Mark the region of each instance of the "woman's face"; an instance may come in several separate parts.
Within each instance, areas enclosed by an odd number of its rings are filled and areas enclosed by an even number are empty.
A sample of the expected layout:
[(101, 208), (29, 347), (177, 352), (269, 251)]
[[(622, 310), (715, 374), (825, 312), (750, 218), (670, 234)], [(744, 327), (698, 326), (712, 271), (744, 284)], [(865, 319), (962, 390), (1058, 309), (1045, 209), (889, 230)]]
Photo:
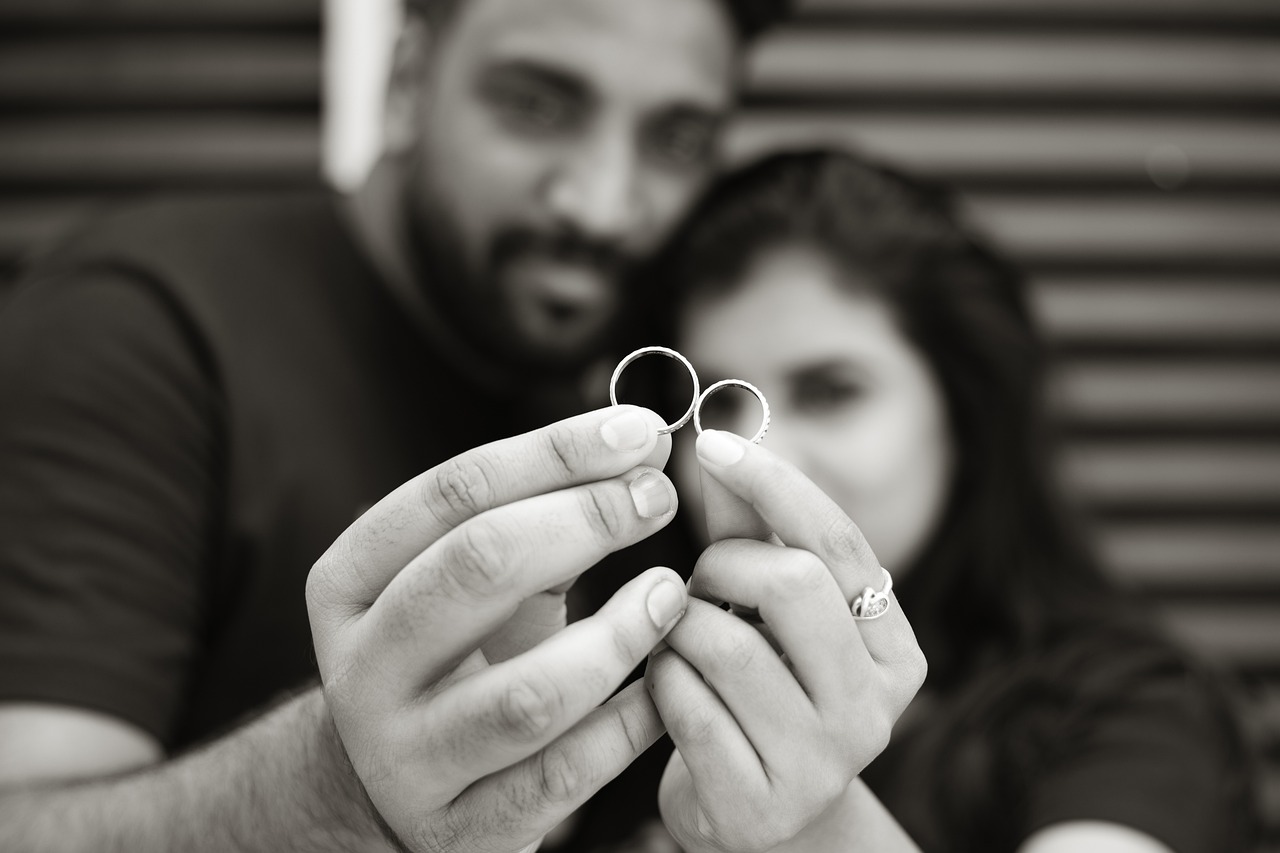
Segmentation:
[[(695, 365), (704, 386), (722, 378), (739, 378), (758, 386), (770, 402), (773, 422), (763, 444), (798, 467), (839, 504), (864, 533), (882, 564), (898, 575), (908, 570), (935, 528), (947, 498), (953, 462), (946, 410), (940, 388), (920, 353), (900, 332), (889, 308), (866, 286), (835, 270), (818, 252), (797, 247), (768, 251), (727, 294), (698, 297), (681, 313), (678, 348)], [(710, 398), (702, 412), (703, 425), (752, 436), (760, 424), (760, 404), (749, 392), (729, 387)], [(677, 433), (675, 475), (684, 508), (700, 525), (702, 517), (698, 467), (693, 452), (693, 429)]]

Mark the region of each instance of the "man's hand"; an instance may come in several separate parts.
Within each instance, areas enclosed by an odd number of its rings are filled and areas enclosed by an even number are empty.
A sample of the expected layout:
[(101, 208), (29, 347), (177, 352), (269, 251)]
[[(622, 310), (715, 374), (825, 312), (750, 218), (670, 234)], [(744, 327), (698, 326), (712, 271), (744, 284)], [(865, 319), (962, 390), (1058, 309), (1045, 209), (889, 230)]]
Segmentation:
[[(852, 520), (803, 474), (768, 451), (729, 433), (707, 431), (697, 440), (712, 544), (702, 555), (691, 578), (689, 611), (666, 639), (670, 647), (652, 657), (645, 680), (677, 748), (661, 783), (660, 804), (667, 827), (686, 850), (766, 850), (796, 836), (846, 793), (852, 779), (886, 746), (893, 724), (924, 680), (926, 665), (910, 627), (895, 599), (887, 613), (873, 621), (854, 622), (849, 603), (866, 587), (882, 587), (880, 565)], [(760, 613), (762, 629), (716, 604), (728, 603)]]
[(687, 606), (683, 583), (670, 569), (651, 569), (624, 586), (599, 613), (563, 629), (563, 594), (573, 580), (607, 554), (648, 537), (671, 520), (676, 507), (675, 488), (659, 470), (671, 450), (656, 414), (626, 406), (598, 411), (464, 453), (399, 488), (358, 520), (315, 565), (308, 581), (307, 598), (325, 697), (348, 755), (376, 810), (402, 843), (414, 851), (512, 851), (536, 841), (649, 746), (662, 732), (661, 721), (640, 684), (601, 705), (671, 627)]

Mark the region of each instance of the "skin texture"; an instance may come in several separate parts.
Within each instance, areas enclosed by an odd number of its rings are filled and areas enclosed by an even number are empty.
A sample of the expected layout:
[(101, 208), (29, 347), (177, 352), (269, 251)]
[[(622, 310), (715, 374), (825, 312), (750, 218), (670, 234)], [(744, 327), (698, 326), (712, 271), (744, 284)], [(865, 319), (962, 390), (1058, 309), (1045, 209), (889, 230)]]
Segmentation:
[(418, 218), (407, 240), (446, 258), (456, 274), (430, 282), (438, 301), (477, 340), (499, 348), (501, 356), (545, 363), (579, 360), (583, 349), (599, 345), (623, 314), (626, 271), (658, 245), (713, 172), (716, 132), (732, 104), (736, 86), (737, 48), (731, 25), (718, 3), (664, 0), (635, 4), (582, 0), (475, 0), (441, 37), (419, 22), (405, 33), (399, 78), (406, 81), (392, 101), (390, 125), (391, 152)]
[[(779, 578), (777, 563), (769, 568), (767, 595), (750, 591), (755, 556), (780, 541), (821, 554), (825, 540), (843, 541), (855, 559), (824, 559), (850, 599), (859, 583), (880, 586), (873, 568), (877, 558), (903, 576), (937, 525), (955, 465), (944, 400), (928, 363), (898, 327), (892, 311), (868, 286), (811, 249), (789, 245), (764, 253), (727, 292), (707, 292), (692, 299), (680, 319), (678, 349), (697, 365), (706, 384), (725, 377), (743, 377), (759, 387), (771, 404), (772, 425), (761, 447), (749, 447), (749, 455), (778, 454), (767, 488), (772, 508), (757, 519), (722, 487), (731, 481), (704, 453), (708, 436), (677, 435), (674, 476), (693, 518), (706, 517), (708, 547), (694, 575), (692, 594), (756, 607), (779, 640), (777, 611), (804, 597), (805, 577)], [(718, 639), (714, 656), (701, 650), (700, 624), (734, 617), (696, 601), (666, 642), (672, 648), (650, 663), (668, 667), (673, 692), (710, 693), (683, 657), (709, 679), (724, 703), (711, 694), (685, 704), (687, 718), (678, 722), (662, 696), (656, 698), (680, 751), (668, 768), (660, 793), (665, 820), (688, 849), (741, 847), (735, 835), (742, 827), (758, 833), (760, 815), (794, 815), (787, 792), (822, 784), (831, 746), (841, 734), (821, 734), (809, 742), (806, 727), (815, 708), (821, 718), (824, 697), (810, 681), (830, 666), (838, 673), (856, 673), (863, 686), (877, 677), (855, 651), (859, 643), (840, 633), (839, 618), (821, 628), (821, 595), (800, 606), (811, 617), (813, 635), (782, 644), (804, 693), (777, 691), (788, 680), (760, 641)], [(865, 787), (855, 780), (822, 814), (798, 816), (805, 828), (777, 846), (777, 850), (914, 850), (915, 845)], [(1170, 853), (1167, 847), (1146, 835), (1115, 824), (1081, 821), (1045, 828), (1024, 842), (1019, 853), (1065, 853), (1084, 850), (1112, 853)], [(781, 459), (793, 465), (838, 505), (828, 515), (855, 519), (837, 536), (805, 536), (803, 518), (786, 528), (779, 515), (790, 503), (812, 513), (820, 504), (804, 495), (800, 477), (791, 482)], [(887, 618), (858, 625), (862, 643), (889, 681), (909, 670), (910, 651), (905, 627), (894, 632)], [(750, 437), (760, 425), (760, 405), (748, 392), (724, 391), (703, 410), (703, 422)], [(723, 782), (723, 766), (733, 766), (748, 783), (738, 800), (715, 798), (723, 813), (700, 799)], [(841, 713), (864, 730), (881, 708), (859, 708), (851, 692)], [(701, 766), (695, 763), (692, 741), (718, 742), (721, 755)], [(811, 629), (798, 616), (787, 632)], [(810, 805), (822, 799), (811, 794), (800, 801)]]
[[(802, 470), (856, 522), (883, 564), (898, 577), (907, 570), (935, 526), (947, 496), (953, 463), (947, 416), (938, 385), (922, 356), (901, 334), (889, 309), (860, 282), (849, 282), (814, 251), (790, 249), (764, 255), (727, 298), (708, 297), (695, 301), (683, 315), (680, 348), (704, 374), (707, 383), (726, 377), (742, 377), (759, 387), (771, 404), (773, 422), (763, 444)], [(711, 397), (702, 414), (704, 422), (750, 437), (760, 423), (760, 405), (749, 393), (730, 389)], [(679, 436), (677, 479), (688, 505), (697, 509), (699, 469), (692, 461), (691, 436)]]
[[(313, 690), (200, 751), (131, 775), (105, 776), (66, 786), (34, 770), (0, 794), (0, 848), (31, 850), (307, 849), (311, 850), (388, 849), (369, 799), (398, 838), (412, 850), (511, 850), (530, 845), (657, 738), (663, 726), (638, 684), (602, 704), (673, 623), (686, 604), (683, 585), (669, 569), (654, 568), (628, 583), (600, 612), (563, 631), (563, 587), (607, 553), (652, 533), (674, 517), (675, 491), (658, 468), (666, 463), (670, 440), (657, 435), (657, 415), (630, 407), (595, 412), (469, 452), (410, 481), (360, 518), (316, 564), (306, 590), (325, 691)], [(479, 646), (496, 642), (510, 656), (494, 664)], [(547, 619), (545, 601), (559, 599), (560, 622)], [(85, 780), (84, 764), (60, 772)]]
[[(662, 785), (663, 816), (688, 849), (757, 850), (804, 835), (843, 805), (857, 773), (883, 746), (892, 723), (924, 677), (924, 662), (900, 609), (860, 631), (848, 610), (851, 597), (878, 578), (877, 560), (847, 516), (800, 471), (757, 447), (736, 463), (704, 459), (720, 500), (712, 535), (722, 542), (695, 569), (694, 591), (761, 611), (769, 636), (685, 592), (670, 569), (654, 568), (629, 582), (597, 615), (565, 627), (563, 590), (604, 555), (659, 530), (675, 513), (674, 487), (661, 471), (670, 449), (652, 412), (626, 407), (588, 414), (464, 454), (404, 484), (356, 522), (314, 566), (306, 591), (322, 685), (193, 754), (167, 761), (154, 741), (123, 724), (75, 713), (32, 720), (29, 707), (0, 713), (0, 750), (27, 756), (0, 799), (0, 848), (29, 850), (388, 849), (388, 831), (411, 850), (511, 851), (533, 844), (670, 727), (681, 752)], [(439, 32), (415, 18), (402, 39), (390, 97), (384, 178), (353, 209), (373, 256), (407, 305), (427, 287), (466, 347), (497, 362), (581, 366), (622, 315), (626, 267), (657, 245), (712, 173), (714, 129), (731, 105), (736, 79), (736, 45), (722, 8), (711, 0), (473, 0)], [(19, 744), (45, 723), (68, 751), (23, 752)], [(613, 691), (664, 636), (671, 645), (652, 658), (647, 683)], [(450, 275), (423, 276), (425, 256)], [(788, 547), (754, 537), (763, 528), (777, 533)], [(747, 707), (761, 683), (772, 702)], [(770, 637), (794, 666), (782, 665)]]
[[(540, 511), (499, 513), (508, 525), (482, 542), (444, 528), (413, 525), (448, 517), (463, 525), (459, 507), (476, 494), (455, 491), (466, 461), (452, 460), (453, 486), (430, 494), (411, 486), (390, 500), (416, 537), (408, 547), (397, 524), (361, 522), (320, 562), (309, 600), (329, 698), (315, 691), (212, 744), (190, 760), (171, 760), (153, 737), (124, 722), (84, 710), (36, 705), (0, 706), (0, 849), (227, 849), (229, 832), (240, 849), (278, 850), (305, 837), (313, 849), (352, 849), (354, 833), (375, 849), (386, 847), (345, 751), (408, 843), (473, 849), (531, 840), (658, 735), (660, 724), (644, 691), (630, 691), (606, 711), (592, 711), (661, 636), (648, 617), (647, 591), (661, 578), (646, 574), (596, 620), (567, 636), (596, 653), (552, 665), (542, 652), (520, 669), (517, 658), (563, 625), (563, 589), (601, 554), (657, 529), (670, 515), (646, 519), (626, 509), (640, 462), (665, 463), (654, 439), (623, 457), (601, 444), (599, 420), (549, 428), (531, 441), (564, 447), (563, 454), (503, 458), (504, 491), (485, 495), (503, 504), (547, 496)], [(440, 33), (415, 20), (406, 30), (389, 99), (389, 143), (380, 176), (352, 207), (357, 234), (387, 236), (369, 240), (371, 254), (408, 306), (417, 292), (410, 248), (416, 239), (403, 204), (406, 192), (459, 251), (459, 299), (468, 306), (501, 300), (494, 322), (461, 323), (471, 348), (494, 349), (508, 340), (555, 363), (586, 362), (593, 341), (617, 316), (621, 278), (599, 279), (578, 261), (530, 254), (500, 277), (488, 278), (483, 267), (496, 234), (511, 227), (638, 255), (657, 243), (715, 166), (699, 141), (729, 106), (736, 82), (736, 40), (720, 6), (712, 0), (660, 0), (642, 5), (601, 0), (470, 0)], [(452, 759), (478, 776), (514, 767), (506, 788), (475, 795), (438, 829), (426, 824), (422, 805), (458, 791), (464, 775), (431, 773), (420, 750), (401, 750), (406, 738), (428, 726), (471, 733), (453, 746)], [(468, 631), (451, 635), (435, 656), (403, 645), (423, 638), (412, 631), (416, 609), (437, 607), (450, 600)], [(572, 123), (546, 122), (546, 133), (527, 132), (558, 111), (532, 83), (549, 75), (584, 96)], [(439, 596), (398, 576), (432, 545), (431, 566), (459, 584)], [(533, 585), (492, 590), (484, 585), (530, 553), (544, 554), (546, 575), (528, 574)], [(513, 324), (517, 305), (553, 298), (563, 304), (526, 327)], [(391, 756), (409, 755), (395, 778), (428, 786), (421, 792), (386, 790)], [(479, 757), (505, 727), (525, 740), (494, 757)], [(347, 600), (336, 594), (377, 568), (380, 583)], [(449, 698), (461, 673), (470, 673), (474, 704)], [(646, 500), (671, 491), (669, 482), (654, 470)], [(574, 503), (601, 488), (624, 503)], [(545, 804), (510, 817), (515, 795)], [(520, 763), (552, 743), (552, 761)], [(503, 71), (506, 88), (481, 87), (496, 71)], [(569, 484), (548, 474), (591, 472)], [(594, 543), (589, 552), (561, 546), (577, 540)], [(383, 675), (390, 691), (362, 688)], [(255, 790), (273, 790), (269, 813)], [(329, 817), (344, 830), (325, 841)], [(582, 740), (562, 739), (576, 725)]]
[[(700, 557), (689, 585), (692, 599), (687, 614), (666, 639), (669, 646), (650, 660), (646, 681), (677, 749), (663, 776), (659, 797), (664, 822), (687, 850), (768, 850), (788, 841), (800, 850), (849, 849), (850, 838), (894, 839), (893, 850), (915, 849), (888, 820), (886, 834), (857, 826), (867, 794), (853, 779), (887, 744), (893, 724), (923, 682), (927, 667), (904, 613), (896, 605), (875, 621), (855, 623), (848, 604), (865, 586), (881, 586), (879, 563), (855, 523), (803, 473), (771, 452), (730, 433), (709, 430), (697, 440), (697, 457), (719, 510), (708, 517), (712, 544)], [(758, 611), (762, 629), (714, 605), (721, 601)], [(756, 537), (764, 528), (774, 532), (765, 541)]]

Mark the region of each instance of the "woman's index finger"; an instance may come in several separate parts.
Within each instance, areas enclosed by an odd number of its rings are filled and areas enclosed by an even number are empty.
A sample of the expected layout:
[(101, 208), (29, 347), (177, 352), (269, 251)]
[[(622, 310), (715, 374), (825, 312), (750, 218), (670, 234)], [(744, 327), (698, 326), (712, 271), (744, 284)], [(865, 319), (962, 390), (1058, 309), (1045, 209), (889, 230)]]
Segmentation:
[(754, 539), (764, 541), (776, 539), (772, 528), (750, 503), (731, 491), (712, 476), (704, 467), (700, 472), (700, 481), (706, 526), (709, 540), (714, 542), (726, 539)]
[[(748, 511), (766, 528), (789, 546), (808, 550), (820, 558), (829, 568), (849, 601), (867, 586), (879, 586), (881, 577), (879, 564), (870, 546), (857, 526), (838, 505), (800, 470), (768, 450), (731, 433), (707, 429), (697, 440), (697, 454), (703, 470), (704, 496), (708, 494), (708, 482), (714, 483), (710, 490), (720, 502), (718, 512), (722, 524), (734, 520), (745, 527)], [(738, 534), (738, 538), (766, 538), (758, 536)], [(712, 512), (708, 503), (708, 523), (710, 527)]]

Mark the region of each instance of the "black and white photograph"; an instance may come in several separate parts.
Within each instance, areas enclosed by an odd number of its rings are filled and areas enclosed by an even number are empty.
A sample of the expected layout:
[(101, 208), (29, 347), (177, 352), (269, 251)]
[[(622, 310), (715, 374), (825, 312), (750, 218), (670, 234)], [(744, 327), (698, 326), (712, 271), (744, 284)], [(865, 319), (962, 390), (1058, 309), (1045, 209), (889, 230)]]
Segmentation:
[(1275, 0), (0, 0), (0, 853), (1280, 853), (1280, 3)]

